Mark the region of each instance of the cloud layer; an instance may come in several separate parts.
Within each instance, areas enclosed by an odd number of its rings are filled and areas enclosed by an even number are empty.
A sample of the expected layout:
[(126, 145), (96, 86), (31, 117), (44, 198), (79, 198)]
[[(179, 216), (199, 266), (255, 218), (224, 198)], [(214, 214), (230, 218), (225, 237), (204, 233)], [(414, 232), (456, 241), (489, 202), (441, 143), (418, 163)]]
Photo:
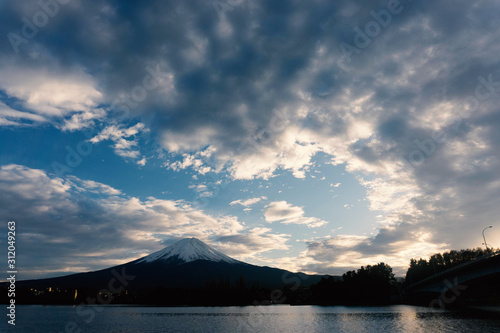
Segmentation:
[(250, 258), (269, 250), (289, 248), (285, 243), (289, 236), (284, 234), (275, 234), (268, 228), (250, 228), (233, 216), (224, 216), (214, 217), (192, 207), (189, 203), (182, 201), (162, 200), (151, 197), (143, 201), (137, 198), (124, 195), (121, 191), (104, 184), (93, 181), (83, 180), (73, 176), (63, 179), (48, 175), (44, 171), (11, 164), (0, 168), (0, 216), (17, 221), (18, 239), (20, 271), (23, 279), (48, 276), (56, 274), (93, 270), (125, 262), (153, 252), (182, 237), (195, 237), (219, 247), (227, 254), (241, 259)]
[[(102, 1), (91, 4), (76, 0), (62, 7), (49, 23), (16, 47), (5, 37), (0, 48), (0, 126), (8, 127), (52, 125), (66, 132), (102, 124), (102, 130), (90, 142), (110, 140), (117, 155), (147, 164), (135, 135), (148, 131), (161, 151), (168, 154), (162, 165), (172, 171), (191, 169), (202, 175), (212, 172), (226, 174), (233, 180), (271, 179), (284, 171), (306, 180), (314, 168), (313, 157), (320, 153), (330, 156), (332, 165), (342, 165), (366, 187), (370, 209), (380, 214), (374, 236), (340, 235), (309, 243), (303, 267), (315, 271), (350, 263), (346, 258), (378, 260), (393, 258), (400, 265), (411, 256), (449, 248), (479, 246), (482, 227), (498, 222), (500, 189), (500, 114), (497, 107), (500, 90), (499, 50), (500, 4), (489, 1), (400, 1), (399, 6), (389, 8), (387, 1), (245, 1), (220, 15), (208, 1), (137, 2)], [(199, 229), (230, 243), (246, 244), (238, 253), (254, 254), (258, 244), (268, 250), (262, 238), (270, 231), (262, 226), (248, 229), (230, 217), (218, 219), (189, 207), (189, 203), (128, 198), (119, 194), (94, 199), (98, 186), (50, 177), (41, 170), (9, 165), (3, 168), (6, 193), (2, 195), (2, 215), (33, 223), (31, 237), (48, 237), (48, 224), (57, 224), (60, 243), (74, 239), (70, 224), (92, 240), (91, 228), (101, 230), (97, 240), (126, 231), (138, 233), (131, 246), (138, 250), (146, 240), (160, 240), (151, 233), (204, 236)], [(284, 201), (273, 201), (264, 210), (266, 221), (318, 227), (327, 223), (317, 218), (305, 216), (303, 208)], [(23, 16), (30, 18), (39, 8), (36, 1), (4, 4), (0, 32), (4, 37), (13, 31), (23, 37)], [(377, 13), (392, 9), (390, 22), (377, 23)], [(276, 249), (285, 249), (285, 236), (277, 235)], [(500, 234), (492, 229), (492, 242), (500, 242)], [(98, 218), (91, 217), (86, 205), (102, 215)], [(198, 216), (207, 223), (201, 229), (193, 216)], [(138, 231), (146, 224), (148, 232)], [(82, 267), (77, 261), (70, 267)]]

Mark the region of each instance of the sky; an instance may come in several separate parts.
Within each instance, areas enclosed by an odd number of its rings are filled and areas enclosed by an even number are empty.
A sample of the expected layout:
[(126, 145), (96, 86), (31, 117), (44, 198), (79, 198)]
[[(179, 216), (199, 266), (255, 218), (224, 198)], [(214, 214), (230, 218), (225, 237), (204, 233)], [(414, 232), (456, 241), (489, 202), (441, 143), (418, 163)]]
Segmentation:
[(398, 276), (404, 276), (410, 260), (449, 250), (482, 247), (484, 227), (488, 245), (500, 248), (500, 113), (498, 108), (500, 88), (500, 3), (486, 0), (293, 1), (225, 0), (203, 1), (118, 1), (38, 0), (0, 2), (0, 191), (1, 248), (6, 248), (7, 221), (15, 221), (18, 279), (42, 278), (100, 269), (134, 260), (188, 237), (195, 237), (232, 257), (249, 263), (311, 273), (340, 275), (349, 270), (382, 262), (389, 264)]

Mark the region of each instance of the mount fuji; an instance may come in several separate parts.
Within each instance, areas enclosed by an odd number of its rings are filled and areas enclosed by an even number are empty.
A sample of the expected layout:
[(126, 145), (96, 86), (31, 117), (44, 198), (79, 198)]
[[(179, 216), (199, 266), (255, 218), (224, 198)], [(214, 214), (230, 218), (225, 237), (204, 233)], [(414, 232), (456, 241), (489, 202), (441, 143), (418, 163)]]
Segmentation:
[(239, 288), (240, 291), (258, 288), (278, 289), (287, 286), (307, 287), (320, 281), (324, 275), (310, 275), (302, 273), (294, 273), (277, 268), (249, 264), (232, 258), (212, 248), (196, 238), (186, 238), (179, 241), (170, 246), (146, 256), (124, 264), (93, 272), (79, 273), (60, 277), (36, 280), (18, 281), (17, 287), (33, 290), (78, 290), (79, 295), (82, 290), (102, 290), (121, 283), (130, 294), (156, 293), (153, 290), (197, 290), (196, 298), (199, 294), (199, 290), (205, 290), (209, 288), (223, 286), (225, 292), (230, 292), (231, 288)]
[(160, 260), (164, 263), (176, 263), (178, 264), (192, 262), (198, 260), (204, 260), (216, 262), (223, 262), (231, 264), (243, 263), (230, 257), (222, 253), (215, 250), (199, 240), (195, 238), (187, 238), (179, 241), (172, 245), (145, 257), (139, 260), (137, 263), (151, 263)]

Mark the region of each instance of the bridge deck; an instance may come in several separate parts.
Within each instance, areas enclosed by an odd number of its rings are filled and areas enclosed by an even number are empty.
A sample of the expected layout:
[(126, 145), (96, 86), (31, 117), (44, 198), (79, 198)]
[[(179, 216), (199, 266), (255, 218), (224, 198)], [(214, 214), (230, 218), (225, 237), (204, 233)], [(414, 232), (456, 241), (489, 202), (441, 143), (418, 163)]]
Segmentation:
[(451, 275), (459, 276), (459, 273), (474, 267), (475, 266), (487, 264), (491, 262), (494, 263), (500, 259), (500, 251), (493, 253), (489, 254), (468, 262), (463, 263), (441, 272), (424, 279), (412, 284), (405, 289), (411, 291), (421, 287), (435, 283), (436, 280), (442, 280)]

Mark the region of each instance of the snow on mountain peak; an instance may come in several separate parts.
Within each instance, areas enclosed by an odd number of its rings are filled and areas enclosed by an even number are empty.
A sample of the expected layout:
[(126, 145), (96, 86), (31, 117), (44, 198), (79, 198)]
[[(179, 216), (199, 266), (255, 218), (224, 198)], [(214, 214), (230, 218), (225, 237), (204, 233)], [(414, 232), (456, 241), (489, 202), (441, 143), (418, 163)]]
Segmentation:
[(201, 241), (195, 238), (185, 238), (159, 251), (153, 253), (139, 260), (138, 263), (148, 263), (160, 260), (173, 260), (177, 259), (185, 262), (185, 263), (197, 260), (205, 260), (217, 262), (236, 263), (240, 262), (231, 258), (220, 252), (213, 249)]

